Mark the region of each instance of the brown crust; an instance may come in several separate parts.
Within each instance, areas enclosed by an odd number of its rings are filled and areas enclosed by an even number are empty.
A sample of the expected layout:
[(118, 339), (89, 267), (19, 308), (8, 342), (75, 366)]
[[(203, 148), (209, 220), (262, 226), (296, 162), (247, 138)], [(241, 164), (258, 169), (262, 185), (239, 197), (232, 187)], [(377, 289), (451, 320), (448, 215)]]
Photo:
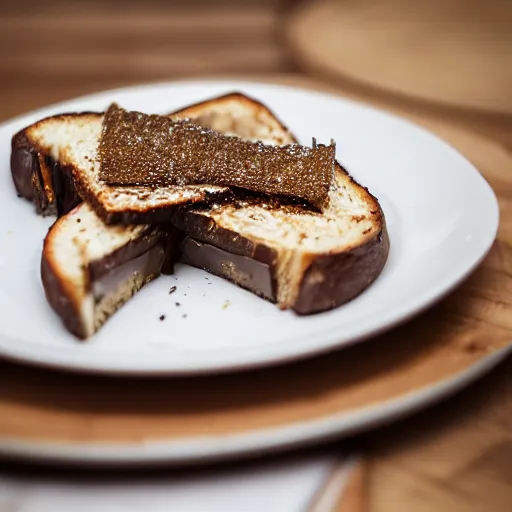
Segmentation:
[(358, 296), (375, 281), (382, 271), (387, 260), (389, 252), (389, 239), (384, 218), (380, 213), (379, 215), (382, 225), (381, 230), (373, 237), (361, 245), (346, 252), (322, 255), (316, 257), (306, 271), (301, 283), (298, 296), (292, 308), (297, 314), (306, 315), (326, 311), (341, 306)]
[(12, 179), (18, 195), (34, 203), (36, 212), (44, 216), (53, 215), (62, 216), (80, 203), (68, 170), (52, 159), (47, 148), (42, 147), (30, 135), (30, 131), (37, 125), (56, 119), (90, 115), (97, 116), (102, 114), (95, 112), (81, 112), (79, 113), (66, 113), (44, 118), (16, 133), (11, 140), (11, 155), (10, 162)]
[(58, 223), (65, 222), (65, 218), (61, 218), (54, 223), (50, 229), (45, 239), (43, 249), (41, 261), (41, 278), (46, 297), (49, 303), (53, 309), (61, 319), (67, 329), (81, 339), (85, 339), (87, 335), (86, 329), (82, 321), (78, 304), (81, 298), (77, 296), (75, 288), (62, 277), (49, 249), (53, 241), (53, 237), (58, 235)]
[(34, 199), (35, 192), (32, 182), (33, 169), (35, 161), (34, 156), (31, 150), (31, 145), (24, 130), (14, 135), (11, 142), (11, 152), (10, 163), (12, 179), (18, 195), (19, 196), (31, 201)]
[(43, 256), (41, 263), (41, 276), (46, 298), (53, 309), (61, 319), (67, 329), (76, 336), (81, 339), (85, 339), (87, 336), (78, 311), (75, 308), (68, 295), (66, 290), (63, 289), (62, 284), (54, 268), (48, 260)]
[[(176, 204), (171, 207), (168, 205), (163, 205), (159, 207), (147, 209), (143, 211), (128, 211), (112, 212), (107, 210), (104, 205), (90, 189), (79, 180), (75, 179), (74, 183), (77, 191), (81, 198), (89, 204), (106, 225), (112, 225), (155, 224), (164, 224), (170, 222), (173, 216), (173, 210), (180, 207), (180, 204)], [(197, 206), (206, 206), (216, 201), (221, 201), (228, 197), (232, 192), (228, 189), (223, 189), (213, 193), (206, 190), (201, 190), (202, 194), (192, 203), (190, 200), (187, 204), (193, 204)], [(70, 167), (69, 170), (75, 175), (75, 170)]]

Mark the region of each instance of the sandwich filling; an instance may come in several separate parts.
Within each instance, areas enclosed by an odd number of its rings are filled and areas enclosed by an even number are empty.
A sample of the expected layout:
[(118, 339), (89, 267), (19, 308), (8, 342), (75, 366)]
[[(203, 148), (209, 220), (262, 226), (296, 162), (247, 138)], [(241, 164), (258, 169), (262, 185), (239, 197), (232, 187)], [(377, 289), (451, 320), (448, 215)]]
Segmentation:
[(228, 280), (253, 293), (272, 302), (276, 302), (276, 284), (272, 277), (272, 273), (269, 265), (251, 258), (231, 253), (207, 243), (203, 243), (190, 237), (186, 237), (180, 247), (181, 261), (188, 264), (202, 269)]
[(89, 285), (94, 304), (93, 322), (95, 331), (131, 297), (147, 283), (160, 275), (165, 257), (163, 245), (157, 245), (131, 260), (109, 269), (107, 273), (90, 282)]

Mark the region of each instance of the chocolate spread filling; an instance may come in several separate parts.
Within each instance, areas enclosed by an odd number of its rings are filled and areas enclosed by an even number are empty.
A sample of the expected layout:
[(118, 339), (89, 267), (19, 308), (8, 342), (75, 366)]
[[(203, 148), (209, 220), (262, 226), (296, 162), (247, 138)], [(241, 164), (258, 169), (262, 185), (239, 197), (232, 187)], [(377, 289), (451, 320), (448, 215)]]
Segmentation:
[(164, 248), (159, 245), (151, 248), (142, 254), (132, 259), (112, 268), (107, 272), (93, 280), (90, 284), (95, 301), (98, 302), (104, 297), (116, 291), (122, 284), (127, 282), (137, 274), (141, 275), (144, 280), (158, 276), (161, 272), (165, 256)]
[(97, 260), (90, 262), (88, 268), (90, 284), (96, 297), (99, 291), (103, 294), (114, 291), (119, 284), (129, 279), (136, 271), (145, 276), (156, 276), (162, 273), (172, 273), (178, 245), (181, 234), (171, 226), (149, 227), (148, 231), (136, 239), (129, 242), (115, 251)]
[(100, 168), (100, 179), (111, 185), (138, 185), (161, 186), (205, 184), (237, 187), (257, 192), (302, 198), (321, 210), (328, 202), (328, 192), (334, 178), (335, 163), (335, 143), (328, 146), (314, 143), (312, 148), (293, 144), (285, 146), (272, 146), (257, 142), (246, 141), (238, 137), (225, 135), (187, 120), (173, 120), (168, 117), (127, 111), (114, 104), (109, 107), (104, 117), (102, 133), (99, 144)]
[(182, 242), (180, 247), (181, 255), (181, 261), (188, 264), (208, 271), (213, 274), (224, 278), (272, 302), (276, 302), (276, 287), (272, 275), (270, 267), (265, 264), (248, 257), (235, 254), (218, 248), (213, 245), (199, 242), (187, 236)]
[(88, 268), (89, 274), (92, 281), (99, 279), (117, 267), (131, 261), (156, 246), (164, 246), (164, 234), (159, 228), (150, 228), (147, 232), (135, 239), (127, 243), (113, 252), (106, 255), (102, 258), (90, 262)]

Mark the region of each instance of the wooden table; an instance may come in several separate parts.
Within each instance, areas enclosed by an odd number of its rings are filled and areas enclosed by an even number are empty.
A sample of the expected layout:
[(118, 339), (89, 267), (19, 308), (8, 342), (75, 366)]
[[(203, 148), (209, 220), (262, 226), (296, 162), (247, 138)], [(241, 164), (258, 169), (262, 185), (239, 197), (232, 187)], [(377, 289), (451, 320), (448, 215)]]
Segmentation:
[[(447, 403), (380, 431), (375, 431), (359, 440), (368, 455), (368, 507), (371, 512), (432, 511), (510, 511), (512, 506), (512, 360), (510, 358), (494, 372)], [(338, 93), (346, 97), (362, 100), (408, 118), (438, 134), (457, 148), (479, 168), (498, 194), (501, 217), (499, 236), (500, 249), (492, 252), (480, 269), (493, 268), (497, 270), (495, 294), (482, 293), (475, 281), (479, 270), (462, 286), (472, 298), (471, 316), (485, 323), (490, 334), (495, 328), (505, 329), (512, 336), (512, 117), (478, 114), (468, 111), (402, 101), (350, 83), (325, 84), (302, 77), (280, 79), (290, 83)]]
[[(328, 83), (308, 78), (296, 71), (280, 41), (278, 20), (280, 12), (289, 3), (274, 1), (239, 3), (221, 2), (216, 9), (200, 1), (202, 14), (198, 15), (197, 2), (179, 2), (171, 9), (168, 4), (154, 0), (143, 11), (135, 2), (127, 4), (120, 14), (112, 0), (91, 8), (84, 2), (66, 3), (55, 0), (44, 4), (25, 1), (0, 8), (0, 69), (2, 73), (0, 119), (5, 119), (37, 107), (76, 95), (128, 83), (193, 76), (235, 75), (326, 90), (365, 101), (408, 117), (439, 134), (470, 158), (484, 174), (499, 195), (502, 219), (499, 246), (483, 264), (496, 277), (484, 294), (480, 293), (478, 272), (463, 287), (467, 296), (471, 298), (471, 317), (481, 325), (512, 334), (512, 116), (489, 115), (396, 99), (347, 82)], [(407, 420), (357, 439), (355, 444), (367, 454), (369, 511), (373, 512), (472, 511), (507, 512), (512, 509), (512, 362), (511, 358), (490, 375), (446, 403)], [(457, 312), (457, 302), (450, 304)]]

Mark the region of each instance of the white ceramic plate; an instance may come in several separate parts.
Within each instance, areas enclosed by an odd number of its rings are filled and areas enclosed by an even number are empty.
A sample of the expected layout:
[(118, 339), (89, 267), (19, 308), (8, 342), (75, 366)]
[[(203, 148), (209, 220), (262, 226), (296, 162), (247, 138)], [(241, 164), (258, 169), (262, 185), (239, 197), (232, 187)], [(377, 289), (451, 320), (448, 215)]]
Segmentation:
[[(408, 122), (366, 106), (329, 95), (287, 87), (242, 82), (200, 81), (159, 84), (111, 91), (70, 101), (18, 118), (0, 126), (0, 159), (2, 166), (0, 193), (0, 309), (3, 318), (0, 327), (0, 354), (23, 361), (81, 371), (142, 374), (178, 374), (246, 368), (295, 359), (350, 344), (388, 328), (419, 312), (457, 285), (482, 259), (495, 239), (498, 223), (498, 207), (495, 195), (481, 175), (464, 157), (438, 138)], [(148, 286), (112, 317), (93, 339), (81, 344), (66, 331), (45, 301), (40, 280), (39, 265), (43, 238), (53, 219), (36, 217), (32, 205), (16, 197), (9, 171), (10, 139), (14, 132), (46, 115), (65, 111), (102, 110), (113, 100), (127, 108), (164, 113), (235, 89), (266, 102), (305, 144), (314, 136), (320, 141), (337, 140), (337, 156), (345, 167), (380, 200), (387, 220), (391, 243), (390, 257), (382, 274), (370, 288), (351, 303), (330, 312), (303, 318), (281, 310), (237, 287), (194, 268), (179, 266), (176, 276), (162, 277)], [(168, 289), (177, 284), (177, 291), (169, 296)]]

